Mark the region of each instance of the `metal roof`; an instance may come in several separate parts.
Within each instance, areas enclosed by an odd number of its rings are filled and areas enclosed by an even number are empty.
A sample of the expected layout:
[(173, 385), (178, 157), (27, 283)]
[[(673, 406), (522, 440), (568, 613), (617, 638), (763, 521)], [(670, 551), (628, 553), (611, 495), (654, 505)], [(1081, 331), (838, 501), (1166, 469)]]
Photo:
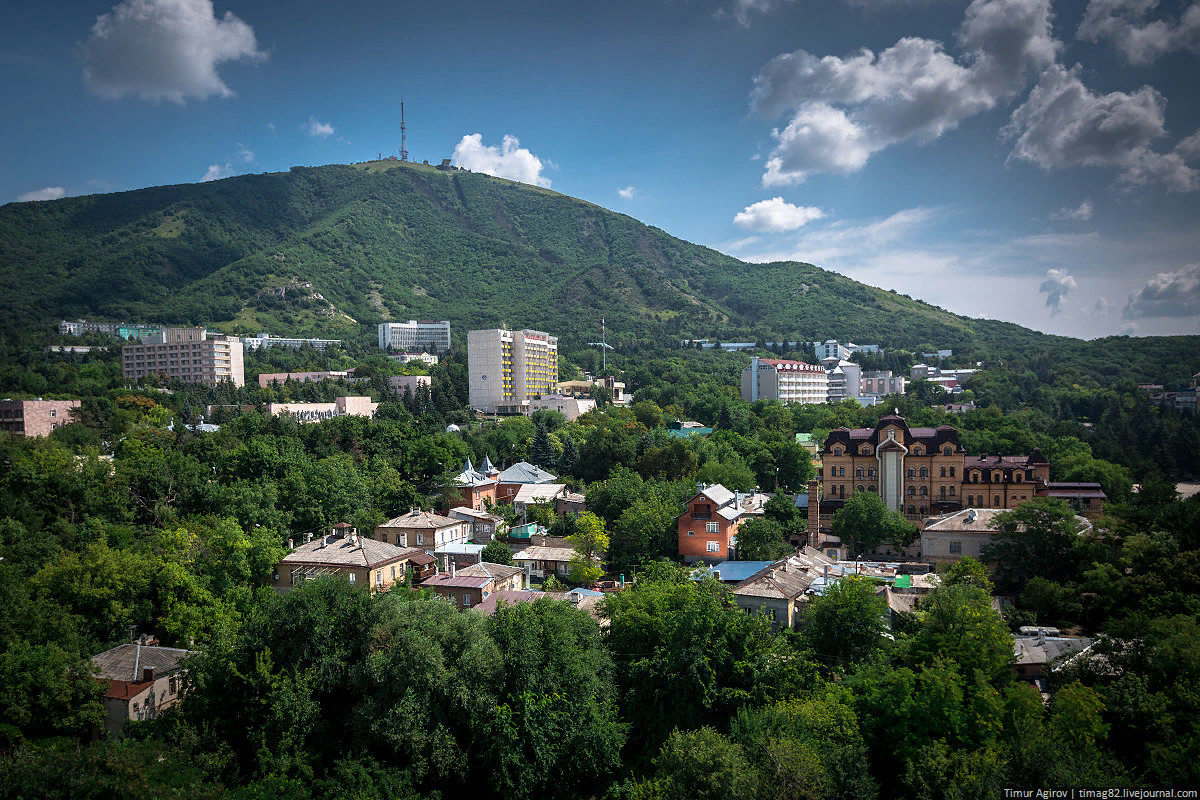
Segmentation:
[(522, 461), (511, 466), (499, 473), (497, 479), (498, 483), (522, 484), (546, 484), (557, 480), (556, 476), (530, 463)]
[(118, 646), (94, 656), (92, 660), (98, 670), (98, 677), (110, 680), (130, 681), (136, 683), (143, 681), (143, 669), (152, 668), (158, 674), (165, 674), (178, 668), (181, 661), (196, 652), (183, 649), (142, 645), (135, 642)]

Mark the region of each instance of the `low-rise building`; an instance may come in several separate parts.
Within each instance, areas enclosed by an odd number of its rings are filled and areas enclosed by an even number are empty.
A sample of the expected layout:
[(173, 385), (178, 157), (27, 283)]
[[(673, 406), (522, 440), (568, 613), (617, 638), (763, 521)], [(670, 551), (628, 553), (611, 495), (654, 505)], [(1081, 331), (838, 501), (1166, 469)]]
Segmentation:
[(504, 517), (484, 511), (460, 506), (451, 508), (448, 515), (452, 519), (467, 521), (471, 526), (471, 541), (478, 544), (485, 544), (499, 534), (503, 534), (507, 530)]
[(575, 550), (564, 540), (550, 540), (548, 544), (534, 544), (514, 554), (513, 559), (514, 564), (524, 567), (528, 566), (531, 576), (541, 578), (550, 575), (566, 576), (569, 572), (569, 563), (575, 556)]
[(499, 471), (492, 466), (489, 458), (485, 455), (484, 460), (479, 469), (475, 468), (469, 456), (465, 462), (462, 471), (451, 480), (454, 488), (447, 490), (446, 505), (451, 507), (458, 506), (466, 507), (482, 512), (488, 505), (498, 503), (497, 482)]
[(433, 353), (443, 353), (450, 349), (451, 341), (450, 321), (410, 320), (406, 322), (383, 322), (378, 327), (379, 348), (408, 351), (421, 349)]
[(406, 390), (414, 394), (423, 386), (427, 388), (431, 388), (431, 380), (430, 376), (424, 375), (414, 375), (410, 376), (392, 376), (388, 378), (391, 389), (399, 395), (403, 395)]
[(451, 518), (414, 508), (407, 513), (392, 519), (375, 528), (372, 536), (382, 542), (389, 542), (401, 547), (417, 547), (433, 552), (454, 544), (464, 544), (471, 541), (472, 531), (472, 524), (469, 520)]
[(155, 719), (160, 713), (175, 705), (183, 695), (185, 674), (182, 662), (195, 651), (158, 646), (157, 640), (142, 635), (137, 642), (121, 645), (94, 656), (92, 660), (98, 677), (109, 683), (102, 700), (106, 712), (105, 727), (111, 734), (120, 735), (126, 722)]
[(272, 416), (289, 415), (301, 422), (317, 422), (342, 416), (358, 416), (373, 417), (378, 408), (378, 403), (372, 402), (369, 396), (347, 396), (335, 398), (334, 403), (267, 403), (267, 412)]
[(554, 484), (557, 480), (556, 476), (528, 462), (521, 461), (496, 474), (497, 486), (495, 496), (495, 502), (502, 504), (512, 504), (521, 487), (527, 485)]
[[(983, 547), (991, 541), (995, 531), (996, 517), (1004, 509), (984, 509), (968, 508), (959, 511), (934, 517), (926, 521), (922, 528), (919, 539), (921, 558), (926, 561), (936, 562), (955, 561), (964, 557), (971, 557), (980, 560)], [(1093, 524), (1084, 517), (1076, 515), (1075, 520), (1081, 532), (1090, 530)]]
[(71, 416), (74, 411), (80, 408), (81, 400), (38, 400), (0, 400), (0, 430), (26, 437), (47, 436), (54, 430), (72, 421)]
[(246, 349), (253, 350), (275, 347), (283, 347), (298, 349), (306, 345), (323, 352), (330, 347), (337, 347), (342, 344), (342, 340), (328, 340), (313, 338), (296, 338), (274, 337), (266, 333), (259, 333), (256, 337), (243, 339), (243, 343)]
[(402, 364), (407, 364), (414, 361), (420, 361), (432, 365), (438, 364), (439, 356), (422, 352), (420, 353), (401, 353), (388, 355), (390, 358)]
[(677, 520), (678, 551), (687, 564), (701, 560), (709, 561), (725, 561), (736, 557), (736, 541), (738, 528), (749, 515), (737, 504), (737, 495), (719, 484), (708, 486), (700, 484), (698, 493), (687, 502), (685, 511)]
[(745, 612), (756, 613), (764, 609), (776, 627), (794, 628), (798, 622), (799, 613), (817, 580), (828, 581), (831, 577), (831, 570), (836, 574), (841, 572), (835, 563), (816, 551), (807, 549), (769, 565), (737, 584), (732, 591), (735, 601)]
[(273, 577), (273, 585), (277, 591), (285, 592), (302, 585), (304, 581), (324, 577), (334, 577), (346, 580), (353, 585), (364, 586), (375, 592), (389, 591), (398, 583), (403, 583), (407, 566), (411, 563), (418, 574), (427, 567), (433, 560), (419, 548), (408, 548), (359, 536), (355, 529), (340, 522), (331, 533), (300, 545), (287, 554), (276, 566)]
[(569, 422), (573, 422), (583, 415), (596, 409), (596, 401), (592, 399), (569, 396), (561, 394), (553, 394), (529, 399), (528, 409), (531, 414), (539, 410), (546, 409), (554, 410), (563, 414)]
[(512, 500), (513, 509), (519, 514), (525, 514), (528, 505), (557, 504), (558, 500), (567, 494), (568, 490), (566, 484), (523, 484)]
[(263, 373), (258, 376), (258, 383), (261, 388), (267, 388), (274, 384), (283, 384), (289, 381), (303, 383), (327, 380), (348, 379), (351, 373), (345, 371), (313, 371), (311, 372), (279, 373)]
[(1014, 654), (1013, 671), (1018, 679), (1034, 685), (1042, 692), (1047, 692), (1047, 680), (1052, 672), (1064, 662), (1073, 656), (1087, 650), (1093, 643), (1092, 639), (1085, 637), (1075, 637), (1071, 638), (1058, 636), (1056, 629), (1037, 629), (1036, 632), (1013, 634)]
[(572, 492), (568, 492), (556, 498), (555, 505), (555, 512), (557, 516), (564, 517), (568, 514), (577, 514), (587, 511), (586, 497), (583, 493)]
[(481, 604), (496, 592), (516, 591), (523, 589), (523, 568), (483, 562), (457, 569), (451, 561), (446, 570), (422, 581), (421, 586), (451, 601), (461, 610), (472, 608)]

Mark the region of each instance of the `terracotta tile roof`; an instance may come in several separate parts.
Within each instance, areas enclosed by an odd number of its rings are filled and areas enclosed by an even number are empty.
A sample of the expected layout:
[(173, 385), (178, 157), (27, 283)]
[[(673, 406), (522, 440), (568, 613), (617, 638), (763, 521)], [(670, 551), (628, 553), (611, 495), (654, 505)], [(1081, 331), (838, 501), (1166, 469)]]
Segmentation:
[(372, 568), (376, 566), (406, 559), (404, 555), (415, 548), (403, 548), (372, 539), (357, 537), (353, 541), (348, 538), (334, 539), (321, 547), (323, 537), (298, 547), (281, 560), (281, 564), (294, 564)]
[(477, 576), (490, 577), (498, 581), (502, 581), (523, 572), (523, 568), (515, 566), (509, 566), (486, 562), (482, 562), (457, 569), (457, 575), (477, 577)]

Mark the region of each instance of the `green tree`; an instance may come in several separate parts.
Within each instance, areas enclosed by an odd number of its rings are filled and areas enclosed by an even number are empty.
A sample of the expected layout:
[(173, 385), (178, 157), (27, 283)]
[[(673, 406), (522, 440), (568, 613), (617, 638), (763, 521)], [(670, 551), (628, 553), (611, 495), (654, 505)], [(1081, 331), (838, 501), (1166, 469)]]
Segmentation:
[(511, 566), (512, 562), (512, 553), (508, 545), (499, 540), (493, 539), (486, 545), (481, 553), (481, 559), (485, 562)]
[(981, 559), (986, 562), (996, 562), (996, 577), (1004, 587), (1018, 589), (1035, 575), (1050, 580), (1061, 580), (1068, 575), (1074, 562), (1073, 556), (1079, 542), (1078, 529), (1073, 510), (1063, 501), (1051, 498), (1031, 501), (1013, 510), (995, 515), (992, 524), (994, 535), (981, 551)]
[(609, 548), (609, 537), (605, 529), (603, 521), (596, 515), (590, 512), (584, 512), (577, 515), (578, 530), (568, 538), (568, 542), (572, 547), (574, 552), (570, 562), (569, 575), (572, 581), (581, 584), (595, 582), (604, 572), (602, 561)]
[(554, 468), (556, 456), (547, 428), (539, 423), (536, 429), (530, 453), (530, 459), (533, 464), (546, 469)]
[(977, 587), (990, 595), (995, 588), (988, 576), (987, 568), (980, 561), (968, 556), (951, 563), (944, 570), (939, 573), (943, 585), (956, 585), (963, 584)]
[(842, 508), (835, 512), (832, 523), (832, 534), (848, 545), (852, 555), (874, 552), (885, 541), (897, 547), (904, 547), (914, 541), (917, 531), (916, 527), (905, 519), (903, 515), (889, 510), (880, 496), (872, 492), (854, 492), (845, 502)]
[(751, 519), (739, 527), (737, 537), (737, 553), (739, 560), (754, 561), (772, 561), (782, 558), (792, 552), (793, 548), (785, 541), (783, 528), (773, 520), (765, 517)]
[(850, 664), (866, 658), (879, 647), (886, 628), (886, 602), (877, 592), (875, 582), (863, 577), (849, 576), (828, 585), (823, 594), (814, 596), (806, 604), (800, 619), (801, 638), (805, 646), (814, 652), (823, 663), (834, 665)]
[(662, 796), (668, 800), (720, 800), (753, 796), (757, 785), (756, 776), (741, 747), (710, 727), (704, 727), (694, 731), (676, 730), (664, 744), (655, 761), (656, 777), (662, 789)]
[(558, 459), (558, 469), (561, 474), (568, 476), (573, 476), (577, 467), (579, 452), (573, 437), (565, 434), (562, 438), (563, 450)]

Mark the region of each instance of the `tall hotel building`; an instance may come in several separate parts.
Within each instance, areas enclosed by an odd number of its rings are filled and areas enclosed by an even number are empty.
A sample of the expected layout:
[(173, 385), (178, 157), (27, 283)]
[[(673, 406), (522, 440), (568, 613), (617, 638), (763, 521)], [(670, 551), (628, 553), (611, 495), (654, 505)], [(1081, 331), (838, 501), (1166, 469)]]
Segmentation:
[(407, 322), (383, 322), (378, 327), (378, 342), (380, 348), (400, 350), (425, 350), (437, 354), (449, 350), (451, 341), (450, 321), (423, 321), (411, 320)]
[(748, 404), (760, 400), (776, 400), (782, 403), (826, 403), (828, 394), (829, 376), (823, 367), (798, 361), (753, 358), (750, 365), (743, 370), (741, 377), (741, 395)]
[(558, 380), (557, 338), (546, 333), (532, 330), (510, 331), (502, 329), (468, 331), (469, 401), (473, 408), (489, 413), (523, 413), (529, 410), (530, 398), (556, 393)]
[(214, 386), (227, 379), (238, 387), (244, 386), (243, 346), (239, 338), (220, 335), (209, 338), (204, 328), (164, 328), (161, 332), (144, 338), (141, 343), (128, 345), (122, 348), (123, 376), (134, 380), (154, 374), (188, 383), (202, 383), (208, 386)]

